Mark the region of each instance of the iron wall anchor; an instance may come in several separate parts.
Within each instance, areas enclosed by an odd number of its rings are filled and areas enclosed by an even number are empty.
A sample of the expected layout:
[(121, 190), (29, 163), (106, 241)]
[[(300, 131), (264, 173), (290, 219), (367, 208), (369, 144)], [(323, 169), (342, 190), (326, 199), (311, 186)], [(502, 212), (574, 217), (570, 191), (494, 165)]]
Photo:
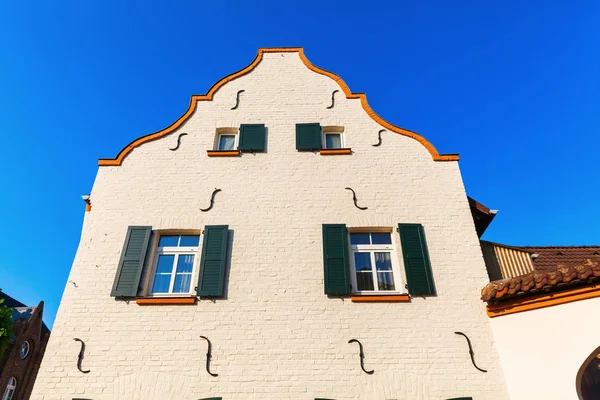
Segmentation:
[(344, 189), (352, 191), (354, 204), (356, 207), (357, 208), (361, 210), (366, 210), (369, 208), (367, 207), (362, 207), (358, 206), (357, 202), (357, 198), (355, 192), (352, 188), (347, 187)]
[(181, 142), (181, 138), (184, 136), (189, 135), (186, 133), (182, 133), (178, 135), (177, 141), (177, 145), (173, 148), (169, 148), (169, 150), (174, 151), (176, 151), (180, 146)]
[(246, 91), (244, 90), (239, 90), (236, 95), (236, 102), (235, 106), (230, 109), (233, 110), (234, 110), (238, 108), (240, 99), (240, 94)]
[(206, 212), (212, 209), (214, 202), (215, 196), (219, 191), (220, 193), (221, 189), (215, 188), (215, 189), (212, 194), (210, 202), (210, 206), (209, 207), (204, 209), (200, 209), (200, 211), (205, 212)]
[(378, 132), (378, 142), (379, 143), (371, 145), (374, 147), (377, 147), (381, 145), (382, 143), (382, 139), (381, 134), (387, 130), (383, 129)]
[(208, 343), (208, 347), (206, 357), (207, 355), (206, 364), (206, 370), (210, 376), (217, 377), (218, 375), (219, 374), (214, 374), (210, 372), (209, 368), (210, 360), (212, 357), (212, 345), (210, 341), (207, 337), (203, 336), (201, 336), (199, 337), (205, 339)]
[(74, 338), (74, 341), (77, 341), (81, 343), (81, 348), (78, 357), (77, 367), (79, 371), (85, 374), (89, 373), (91, 371), (89, 370), (85, 370), (87, 371), (82, 370), (81, 364), (84, 356), (85, 348), (85, 344), (82, 340), (78, 338)]
[(334, 90), (332, 93), (332, 104), (326, 108), (329, 109), (330, 109), (334, 107), (335, 101), (335, 93), (339, 92), (339, 90)]
[(470, 340), (467, 335), (461, 332), (454, 332), (455, 334), (464, 336), (466, 339), (468, 344), (470, 356), (472, 362), (475, 368), (480, 371), (485, 373), (488, 371), (478, 367), (475, 362), (474, 358), (474, 354)]
[(355, 342), (359, 344), (360, 354), (359, 352), (360, 358), (361, 369), (367, 374), (372, 375), (374, 372), (374, 370), (368, 371), (365, 369), (364, 364), (364, 358), (365, 358), (363, 350), (363, 346), (361, 342), (356, 339), (352, 339), (348, 341), (348, 343), (352, 343)]

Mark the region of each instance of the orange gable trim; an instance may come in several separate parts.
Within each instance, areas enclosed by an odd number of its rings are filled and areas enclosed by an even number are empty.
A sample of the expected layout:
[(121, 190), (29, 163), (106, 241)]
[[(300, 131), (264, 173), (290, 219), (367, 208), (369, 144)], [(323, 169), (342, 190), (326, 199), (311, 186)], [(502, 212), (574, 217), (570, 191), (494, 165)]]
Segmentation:
[(548, 294), (542, 294), (524, 299), (519, 301), (508, 301), (504, 303), (488, 305), (486, 308), (488, 316), (492, 318), (505, 315), (532, 310), (553, 306), (591, 298), (600, 297), (600, 285), (595, 284), (586, 287), (574, 289), (556, 293)]
[(229, 75), (214, 84), (205, 95), (193, 95), (191, 98), (189, 108), (181, 117), (168, 127), (162, 130), (139, 138), (133, 141), (120, 151), (118, 155), (113, 159), (100, 159), (98, 165), (101, 166), (117, 166), (121, 165), (125, 157), (136, 147), (144, 143), (158, 139), (171, 133), (181, 126), (194, 112), (198, 101), (210, 101), (218, 89), (227, 83), (252, 71), (261, 61), (264, 53), (285, 53), (294, 52), (298, 53), (303, 63), (311, 70), (315, 72), (329, 77), (336, 81), (343, 91), (348, 99), (360, 99), (362, 107), (373, 120), (387, 129), (396, 133), (413, 138), (422, 144), (430, 153), (434, 161), (459, 161), (458, 154), (439, 154), (433, 145), (417, 133), (398, 127), (384, 120), (373, 111), (368, 104), (364, 93), (352, 93), (346, 84), (339, 76), (315, 66), (305, 57), (303, 48), (262, 48), (258, 50), (258, 54), (251, 64), (239, 71)]

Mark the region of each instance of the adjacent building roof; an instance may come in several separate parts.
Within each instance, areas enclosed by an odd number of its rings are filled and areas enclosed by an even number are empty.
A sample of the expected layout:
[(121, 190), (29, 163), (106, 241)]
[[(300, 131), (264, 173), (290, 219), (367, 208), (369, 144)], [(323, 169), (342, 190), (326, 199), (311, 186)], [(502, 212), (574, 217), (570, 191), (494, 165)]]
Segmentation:
[(498, 211), (496, 210), (490, 210), (489, 208), (470, 197), (467, 197), (478, 237), (481, 237), (492, 221), (496, 215)]
[(565, 290), (575, 287), (588, 285), (600, 281), (600, 246), (547, 246), (541, 247), (531, 246), (511, 247), (531, 253), (534, 270), (523, 275), (492, 281), (482, 289), (482, 300), (488, 302), (495, 302), (518, 297)]
[(524, 251), (527, 251), (533, 254), (538, 254), (533, 259), (533, 266), (536, 271), (548, 272), (553, 271), (562, 266), (569, 267), (573, 267), (586, 263), (589, 259), (593, 262), (600, 262), (600, 246), (523, 246), (518, 248)]
[(0, 289), (0, 299), (4, 299), (4, 301), (3, 305), (4, 305), (10, 308), (21, 307), (26, 307), (26, 305), (13, 298), (5, 293)]
[[(3, 305), (13, 309), (12, 320), (13, 322), (19, 319), (24, 319), (29, 320), (37, 309), (41, 307), (41, 311), (43, 312), (43, 301), (37, 306), (28, 306), (24, 304), (13, 298), (5, 293), (0, 289), (0, 299), (4, 299)], [(48, 332), (50, 331), (46, 324), (42, 321), (42, 332)]]

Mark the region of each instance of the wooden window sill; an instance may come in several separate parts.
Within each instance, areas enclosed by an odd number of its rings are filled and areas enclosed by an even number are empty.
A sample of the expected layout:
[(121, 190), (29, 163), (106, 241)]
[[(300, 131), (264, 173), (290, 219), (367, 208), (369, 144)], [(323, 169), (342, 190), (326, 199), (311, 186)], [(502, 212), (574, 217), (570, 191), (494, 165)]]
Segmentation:
[(351, 296), (351, 301), (354, 302), (410, 302), (410, 296), (407, 294), (401, 294), (397, 295), (355, 295)]
[(320, 151), (320, 155), (350, 155), (352, 151), (351, 152), (351, 148), (343, 148), (339, 149), (321, 149)]
[(210, 157), (236, 157), (240, 155), (240, 150), (207, 150), (207, 155)]
[(165, 298), (158, 297), (153, 298), (136, 298), (136, 304), (141, 305), (193, 305), (197, 302), (195, 297), (163, 297)]

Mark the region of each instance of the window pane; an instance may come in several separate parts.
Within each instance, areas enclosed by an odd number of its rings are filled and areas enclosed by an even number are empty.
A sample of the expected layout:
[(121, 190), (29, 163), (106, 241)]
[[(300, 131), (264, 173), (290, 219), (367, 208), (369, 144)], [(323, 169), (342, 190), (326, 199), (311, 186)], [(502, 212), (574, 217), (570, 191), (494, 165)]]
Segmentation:
[(370, 253), (363, 253), (356, 252), (354, 253), (355, 267), (357, 272), (362, 271), (369, 271), (369, 273), (372, 269), (371, 262)]
[(371, 236), (372, 240), (372, 244), (391, 244), (391, 237), (390, 233), (372, 233)]
[(199, 244), (199, 236), (197, 235), (182, 235), (181, 238), (179, 245), (181, 247), (197, 247)]
[(174, 286), (173, 291), (173, 293), (189, 293), (190, 289), (191, 278), (192, 274), (190, 273), (186, 273), (182, 274), (176, 274)]
[(385, 271), (392, 270), (391, 257), (389, 252), (375, 252), (375, 259), (376, 267), (377, 271)]
[(192, 271), (194, 259), (194, 255), (180, 255), (178, 259), (177, 271), (175, 272), (180, 273), (191, 273)]
[(155, 279), (152, 291), (154, 293), (168, 293), (171, 279), (171, 274), (156, 274)]
[(395, 285), (393, 275), (394, 274), (390, 271), (391, 272), (379, 272), (377, 273), (378, 283), (378, 288), (383, 291), (386, 290), (395, 290)]
[(341, 148), (341, 134), (326, 134), (325, 136), (326, 142), (325, 147), (328, 149), (332, 149)]
[(356, 277), (358, 289), (359, 291), (368, 290), (374, 290), (374, 287), (372, 274), (369, 270), (369, 272), (358, 272), (356, 273)]
[(219, 140), (219, 145), (218, 149), (221, 150), (234, 150), (235, 142), (235, 135), (220, 135)]
[(157, 266), (156, 273), (172, 273), (173, 265), (175, 256), (173, 255), (160, 255), (158, 261)]
[(179, 236), (161, 236), (160, 239), (158, 247), (177, 247)]
[(352, 245), (369, 244), (370, 244), (369, 234), (367, 233), (351, 233), (350, 236)]

